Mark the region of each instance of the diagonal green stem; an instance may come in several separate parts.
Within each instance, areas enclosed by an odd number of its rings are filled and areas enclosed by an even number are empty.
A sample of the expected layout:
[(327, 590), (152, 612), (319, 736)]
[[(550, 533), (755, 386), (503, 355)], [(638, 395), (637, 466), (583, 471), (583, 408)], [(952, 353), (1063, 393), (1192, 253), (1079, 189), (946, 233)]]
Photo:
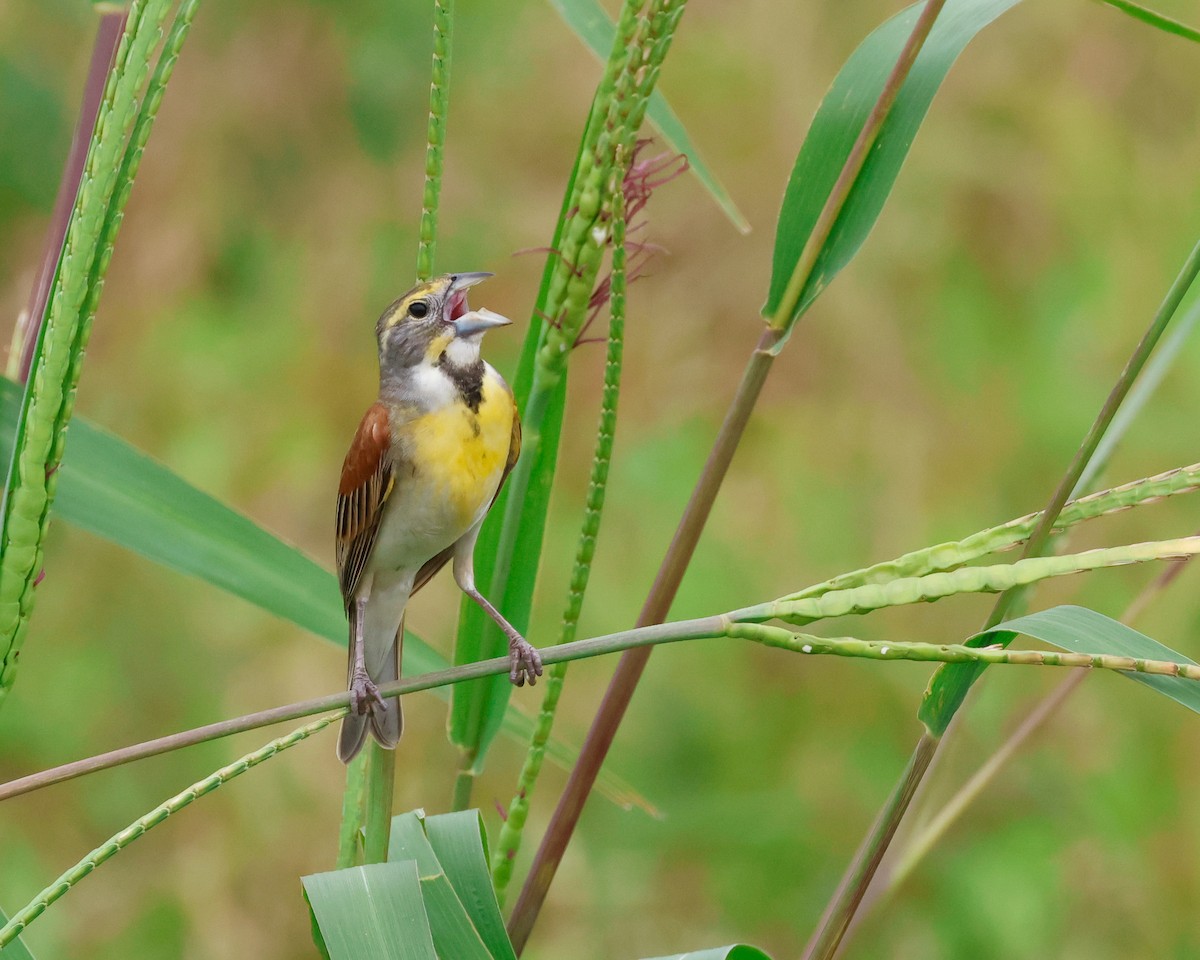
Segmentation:
[[(799, 258), (779, 306), (755, 348), (714, 445), (638, 619), (639, 626), (663, 621), (666, 617), (767, 376), (796, 319), (799, 299), (841, 210), (944, 0), (929, 0), (851, 150)], [(591, 790), (649, 658), (649, 649), (622, 656), (532, 864), (509, 924), (509, 933), (518, 954), (523, 950)]]
[(335, 715), (317, 719), (283, 737), (278, 738), (188, 787), (110, 838), (61, 875), (11, 918), (0, 930), (0, 948), (11, 942), (51, 905), (61, 898), (81, 880), (133, 842), (180, 810), (243, 773), (322, 730), (339, 716)]

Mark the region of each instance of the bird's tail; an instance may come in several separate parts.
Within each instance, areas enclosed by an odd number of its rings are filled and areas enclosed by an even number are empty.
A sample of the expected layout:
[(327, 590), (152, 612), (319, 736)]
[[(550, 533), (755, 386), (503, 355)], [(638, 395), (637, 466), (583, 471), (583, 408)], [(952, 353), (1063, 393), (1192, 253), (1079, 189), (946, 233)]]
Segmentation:
[[(403, 721), (400, 698), (386, 698), (381, 708), (378, 704), (370, 704), (366, 713), (360, 714), (350, 712), (342, 721), (337, 748), (338, 757), (347, 764), (360, 752), (365, 743), (368, 732), (386, 749), (394, 749), (402, 735)], [(390, 683), (398, 679), (404, 624), (402, 619), (391, 651), (384, 657), (381, 669), (372, 679), (379, 686)]]

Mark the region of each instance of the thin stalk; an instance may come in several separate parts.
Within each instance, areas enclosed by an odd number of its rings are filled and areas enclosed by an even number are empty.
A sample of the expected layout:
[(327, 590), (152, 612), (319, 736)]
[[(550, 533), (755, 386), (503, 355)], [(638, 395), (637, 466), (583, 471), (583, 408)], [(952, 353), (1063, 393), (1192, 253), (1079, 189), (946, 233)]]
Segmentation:
[[(819, 637), (765, 624), (734, 622), (727, 614), (647, 626), (544, 649), (543, 661), (549, 665), (667, 643), (720, 638), (744, 639), (807, 656), (830, 655), (859, 659), (1070, 667), (1086, 666), (1119, 672), (1142, 673), (1200, 680), (1200, 666), (1172, 661), (1050, 651), (888, 641), (866, 641), (851, 637)], [(349, 692), (341, 692), (239, 717), (102, 754), (0, 784), (0, 801), (84, 775), (186, 746), (326, 711), (334, 711), (323, 719), (332, 723), (348, 713)], [(462, 665), (379, 686), (383, 697), (399, 696), (508, 672), (508, 656)]]
[(25, 324), (18, 356), (10, 358), (10, 370), (15, 360), (16, 368), (11, 378), (23, 383), (28, 379), (39, 331), (44, 320), (49, 298), (84, 166), (88, 146), (92, 136), (109, 72), (112, 68), (121, 36), (124, 32), (127, 15), (126, 8), (99, 7), (99, 19), (78, 117), (47, 233), (41, 264), (23, 317)]
[(459, 752), (459, 761), (452, 790), (451, 805), (451, 810), (457, 812), (466, 810), (470, 808), (475, 776), (475, 765), (476, 751), (462, 747)]
[(257, 750), (224, 767), (172, 797), (112, 837), (62, 874), (12, 917), (0, 930), (0, 949), (18, 937), (28, 925), (68, 892), (81, 880), (133, 842), (183, 808), (257, 765), (301, 742), (329, 725), (337, 716), (329, 716), (313, 721), (285, 736), (274, 740)]
[[(927, 742), (931, 735), (925, 733), (916, 747), (901, 783), (897, 785), (883, 814), (894, 821), (872, 830), (864, 839), (826, 910), (804, 956), (806, 960), (826, 960), (832, 956), (865, 895), (878, 865), (908, 808), (916, 787), (923, 781), (942, 738), (933, 738), (932, 750)], [(1114, 386), (1025, 546), (1022, 559), (1042, 555), (1059, 515), (1120, 406), (1200, 270), (1200, 242), (1197, 242)], [(1016, 601), (1024, 594), (1025, 587), (1017, 587), (1001, 593), (984, 627), (985, 631), (1003, 621)], [(909, 778), (915, 778), (913, 789), (909, 789)], [(881, 842), (884, 848), (874, 849)]]
[(876, 817), (867, 836), (844, 875), (835, 894), (826, 907), (812, 938), (806, 946), (803, 959), (833, 957), (852, 918), (859, 902), (853, 893), (868, 884), (898, 827), (903, 813), (907, 808), (929, 765), (938, 746), (938, 739), (927, 732), (921, 736), (898, 783)]
[(392, 815), (395, 772), (395, 751), (384, 748), (372, 739), (368, 746), (369, 751), (366, 804), (365, 836), (363, 856), (364, 864), (387, 862)]
[[(557, 645), (571, 643), (575, 638), (589, 579), (602, 517), (615, 434), (623, 358), (626, 293), (626, 269), (624, 179), (627, 162), (623, 150), (619, 150), (610, 190), (611, 201), (612, 257), (610, 289), (610, 318), (601, 406), (583, 521)], [(515, 860), (520, 849), (531, 797), (541, 771), (568, 665), (563, 662), (547, 670), (542, 705), (520, 776), (516, 793), (510, 803), (493, 853), (491, 867), (494, 887), (499, 903), (503, 907)]]
[(365, 814), (367, 771), (369, 752), (363, 751), (348, 764), (346, 786), (344, 790), (341, 826), (339, 832), (336, 868), (343, 869), (361, 864), (361, 837)]
[[(639, 626), (660, 622), (666, 617), (767, 376), (793, 324), (799, 299), (857, 176), (934, 21), (945, 0), (929, 0), (851, 150), (794, 269), (779, 307), (756, 345), (720, 431), (639, 616)], [(537, 852), (507, 927), (517, 954), (523, 950), (591, 790), (649, 658), (648, 649), (622, 656)]]
[(419, 282), (428, 280), (434, 272), (440, 191), (443, 171), (443, 157), (449, 101), (449, 84), (453, 21), (453, 0), (434, 0), (434, 37), (431, 76), (430, 101), (427, 134), (425, 176), (416, 273)]

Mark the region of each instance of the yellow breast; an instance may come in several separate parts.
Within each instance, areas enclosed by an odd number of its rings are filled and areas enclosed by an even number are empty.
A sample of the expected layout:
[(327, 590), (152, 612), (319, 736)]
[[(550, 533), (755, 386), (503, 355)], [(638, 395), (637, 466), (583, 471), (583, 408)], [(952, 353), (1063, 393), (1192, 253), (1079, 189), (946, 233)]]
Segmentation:
[(412, 461), (422, 481), (433, 486), (438, 497), (443, 497), (465, 532), (485, 512), (501, 480), (508, 456), (515, 410), (511, 395), (492, 375), (484, 378), (481, 400), (478, 411), (472, 411), (465, 403), (457, 402), (423, 415), (412, 421), (408, 432)]

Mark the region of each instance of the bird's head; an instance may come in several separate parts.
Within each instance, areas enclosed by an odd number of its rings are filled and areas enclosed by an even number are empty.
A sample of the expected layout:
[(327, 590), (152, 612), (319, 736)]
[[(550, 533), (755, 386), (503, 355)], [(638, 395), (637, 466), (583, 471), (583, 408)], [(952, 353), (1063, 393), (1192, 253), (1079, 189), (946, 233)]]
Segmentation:
[(438, 363), (448, 356), (451, 362), (461, 364), (477, 361), (480, 341), (486, 330), (511, 323), (508, 319), (486, 310), (470, 310), (467, 303), (468, 288), (493, 275), (489, 273), (460, 273), (440, 276), (418, 285), (391, 304), (380, 317), (377, 326), (381, 363), (389, 367), (411, 367), (423, 362)]

